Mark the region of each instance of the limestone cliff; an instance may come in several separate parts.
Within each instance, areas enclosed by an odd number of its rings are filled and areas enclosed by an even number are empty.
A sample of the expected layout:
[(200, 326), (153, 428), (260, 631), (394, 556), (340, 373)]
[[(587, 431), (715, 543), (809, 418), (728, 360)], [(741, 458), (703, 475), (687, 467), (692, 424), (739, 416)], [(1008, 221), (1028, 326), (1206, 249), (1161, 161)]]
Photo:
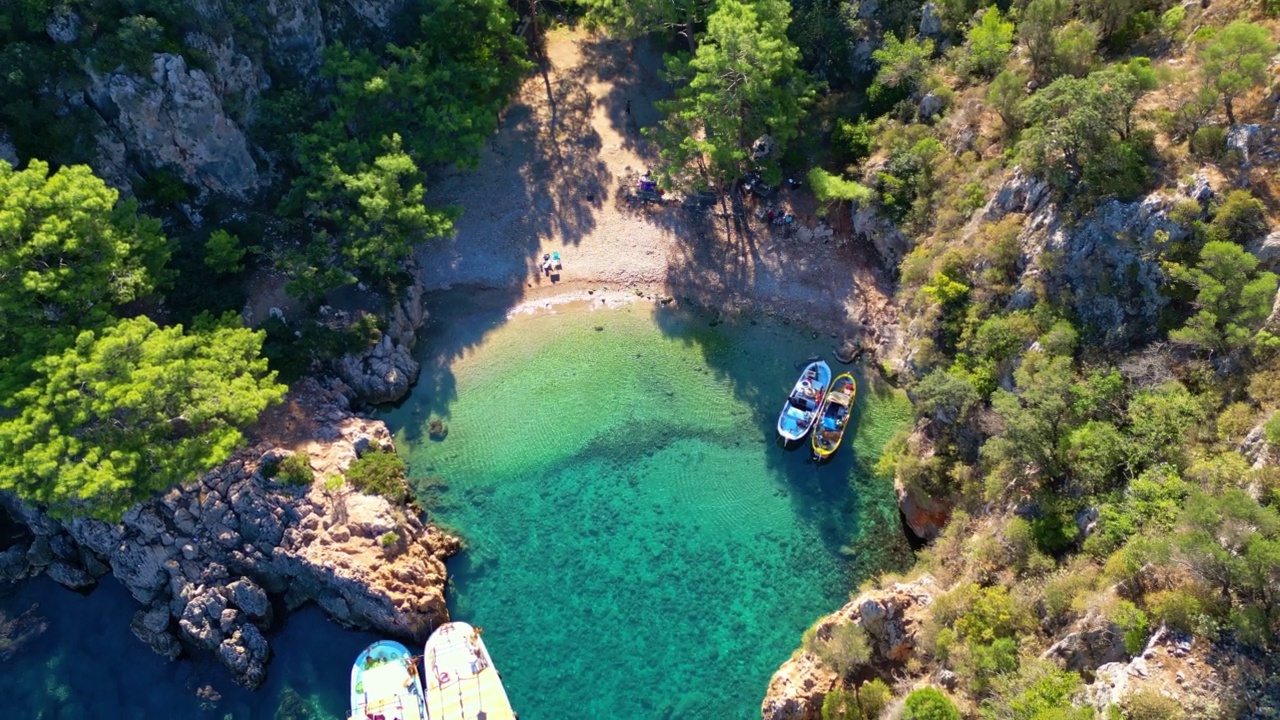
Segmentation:
[[(257, 443), (188, 487), (174, 488), (160, 498), (130, 510), (118, 525), (83, 518), (61, 523), (8, 499), (9, 508), (35, 533), (32, 541), (0, 555), (0, 578), (13, 579), (41, 572), (72, 588), (90, 587), (102, 574), (113, 573), (142, 605), (131, 626), (140, 639), (158, 652), (174, 658), (186, 650), (213, 653), (244, 685), (257, 686), (264, 680), (270, 651), (264, 634), (273, 620), (273, 599), (288, 608), (315, 601), (338, 622), (420, 640), (448, 617), (444, 599), (445, 559), (460, 550), (460, 541), (423, 522), (413, 510), (393, 506), (383, 498), (361, 495), (327, 479), (342, 472), (362, 451), (393, 446), (385, 424), (352, 414), (340, 383), (305, 380), (293, 389), (283, 407), (270, 410), (257, 427)], [(308, 452), (317, 481), (297, 488), (263, 476), (261, 469), (294, 449)]]

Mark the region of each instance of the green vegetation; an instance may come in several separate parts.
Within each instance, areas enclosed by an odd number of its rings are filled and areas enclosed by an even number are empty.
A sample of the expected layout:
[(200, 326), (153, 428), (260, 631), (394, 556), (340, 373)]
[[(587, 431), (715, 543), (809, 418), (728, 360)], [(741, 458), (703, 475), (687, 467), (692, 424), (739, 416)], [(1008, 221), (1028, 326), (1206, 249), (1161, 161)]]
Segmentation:
[(26, 170), (16, 171), (0, 160), (0, 279), (0, 387), (0, 403), (29, 382), (34, 361), (70, 346), (81, 330), (98, 330), (111, 323), (116, 308), (150, 294), (161, 279), (170, 248), (157, 221), (138, 214), (134, 202), (117, 203), (118, 195), (83, 166), (65, 167), (51, 174), (45, 162), (33, 161)]
[(311, 469), (309, 455), (305, 452), (298, 452), (281, 460), (273, 470), (273, 476), (278, 478), (285, 484), (297, 486), (308, 486), (314, 481), (314, 474)]
[[(662, 173), (669, 183), (687, 187), (726, 186), (750, 167), (752, 143), (768, 133), (782, 152), (797, 135), (804, 110), (813, 99), (813, 83), (798, 66), (799, 51), (785, 36), (790, 19), (790, 8), (784, 0), (722, 0), (707, 20), (707, 30), (693, 56), (668, 55), (667, 74), (677, 86), (676, 99), (658, 104), (665, 117), (655, 135), (662, 149)], [(781, 177), (774, 156), (754, 159), (765, 171), (765, 177), (776, 182)]]
[(367, 452), (350, 465), (346, 473), (346, 479), (349, 484), (361, 493), (382, 496), (396, 504), (404, 502), (408, 492), (405, 463), (396, 453), (372, 450)]
[(903, 720), (959, 720), (959, 713), (952, 702), (942, 693), (933, 687), (926, 687), (911, 692), (906, 699), (902, 716)]
[(119, 322), (99, 332), (84, 330), (70, 348), (35, 361), (36, 380), (11, 398), (18, 413), (0, 423), (0, 487), (66, 515), (84, 513), (111, 519), (151, 493), (188, 480), (226, 460), (243, 439), (238, 427), (253, 421), (264, 407), (284, 396), (259, 356), (263, 335), (226, 324), (185, 333), (181, 325), (162, 329), (144, 317)]

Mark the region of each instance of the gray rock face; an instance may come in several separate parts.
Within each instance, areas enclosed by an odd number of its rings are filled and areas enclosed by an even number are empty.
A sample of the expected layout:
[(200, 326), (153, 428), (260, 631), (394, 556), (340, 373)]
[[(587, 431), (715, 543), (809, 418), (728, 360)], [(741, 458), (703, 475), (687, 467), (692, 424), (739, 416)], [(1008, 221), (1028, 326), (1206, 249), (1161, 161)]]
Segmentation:
[(1044, 658), (1060, 660), (1066, 670), (1080, 673), (1087, 679), (1091, 679), (1095, 671), (1105, 664), (1126, 661), (1128, 657), (1124, 643), (1122, 630), (1095, 611), (1088, 614), (1078, 622), (1072, 631), (1063, 636), (1042, 654)]
[(941, 113), (944, 107), (944, 102), (942, 98), (933, 92), (929, 92), (921, 100), (919, 106), (919, 115), (922, 120), (926, 120), (931, 119)]
[(393, 402), (405, 396), (419, 375), (420, 366), (411, 353), (416, 341), (416, 332), (425, 322), (427, 315), (422, 305), (422, 287), (415, 284), (404, 299), (394, 305), (388, 329), (376, 346), (366, 352), (344, 356), (339, 363), (338, 374), (351, 388), (357, 401), (372, 404)]
[(1163, 243), (1176, 242), (1186, 237), (1188, 229), (1169, 219), (1169, 211), (1191, 191), (1202, 197), (1206, 189), (1194, 185), (1171, 195), (1156, 192), (1136, 202), (1104, 201), (1081, 219), (1065, 217), (1051, 200), (1047, 186), (1018, 170), (995, 194), (982, 213), (983, 220), (995, 221), (1014, 211), (1028, 215), (1019, 238), (1022, 250), (1022, 282), (1012, 301), (1012, 308), (1029, 307), (1034, 301), (1034, 287), (1040, 284), (1059, 297), (1068, 299), (1082, 321), (1107, 342), (1122, 343), (1143, 340), (1155, 330), (1159, 314), (1168, 301), (1161, 291), (1167, 279), (1156, 258)]
[[(445, 558), (461, 549), (459, 541), (426, 524), (410, 510), (346, 490), (334, 492), (317, 485), (302, 490), (263, 478), (258, 465), (288, 453), (263, 442), (238, 453), (232, 460), (186, 487), (174, 488), (161, 497), (130, 510), (118, 525), (83, 518), (61, 524), (5, 495), (0, 500), (36, 537), (0, 555), (0, 578), (17, 578), (45, 570), (56, 580), (73, 587), (88, 586), (107, 566), (143, 606), (130, 625), (141, 641), (167, 657), (176, 657), (184, 647), (215, 655), (243, 683), (253, 688), (263, 681), (271, 652), (264, 634), (273, 620), (271, 593), (281, 597), (291, 607), (314, 601), (342, 623), (420, 639), (449, 617), (444, 603)], [(319, 477), (343, 472), (356, 457), (355, 444), (395, 449), (385, 424), (351, 415), (343, 384), (305, 380), (294, 386), (289, 403), (298, 413), (290, 422), (310, 422), (306, 436), (329, 438), (306, 446)], [(384, 532), (395, 532), (402, 538), (392, 556), (378, 544)]]
[(938, 15), (936, 5), (932, 2), (928, 2), (922, 7), (921, 19), (918, 27), (920, 36), (926, 38), (938, 38), (942, 36), (943, 32), (941, 20)]
[(319, 67), (323, 48), (325, 44), (324, 21), (320, 11), (318, 0), (267, 0), (265, 5), (266, 13), (274, 22), (273, 28), (267, 35), (272, 55), (280, 58), (304, 76), (309, 76)]
[(3, 161), (16, 168), (19, 163), (19, 159), (16, 148), (13, 143), (11, 137), (6, 133), (0, 130), (0, 161)]
[(185, 181), (212, 192), (245, 200), (258, 187), (260, 180), (245, 137), (238, 125), (228, 116), (209, 76), (200, 69), (188, 69), (184, 57), (170, 54), (156, 54), (150, 79), (141, 79), (121, 72), (95, 78), (93, 97), (104, 114), (116, 113), (114, 124), (124, 145), (131, 151), (138, 153), (154, 166), (174, 169)]
[(855, 204), (852, 209), (851, 224), (854, 236), (861, 242), (870, 242), (876, 249), (885, 268), (895, 271), (901, 261), (914, 247), (914, 241), (906, 237), (891, 220), (881, 213), (879, 205), (873, 202)]
[(51, 14), (46, 24), (46, 33), (55, 43), (64, 44), (74, 43), (78, 38), (82, 20), (78, 13), (66, 6), (59, 6)]

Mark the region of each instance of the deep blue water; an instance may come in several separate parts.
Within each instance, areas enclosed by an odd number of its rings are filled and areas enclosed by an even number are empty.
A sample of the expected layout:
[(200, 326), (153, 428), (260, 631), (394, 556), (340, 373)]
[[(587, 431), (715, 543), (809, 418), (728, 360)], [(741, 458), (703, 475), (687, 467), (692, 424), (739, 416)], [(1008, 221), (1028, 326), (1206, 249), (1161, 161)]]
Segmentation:
[[(377, 636), (343, 629), (325, 619), (323, 612), (312, 606), (289, 614), (272, 632), (272, 645), (276, 652), (265, 687), (252, 693), (234, 684), (225, 670), (211, 660), (170, 662), (146, 648), (129, 630), (130, 619), (139, 606), (117, 581), (107, 578), (89, 595), (74, 593), (43, 577), (0, 588), (0, 630), (26, 611), (37, 617), (36, 630), (12, 650), (13, 633), (0, 631), (0, 679), (0, 717), (31, 720), (148, 719), (215, 718), (219, 720), (297, 720), (346, 717), (350, 661)], [(217, 702), (201, 701), (196, 690), (211, 683), (222, 696)]]

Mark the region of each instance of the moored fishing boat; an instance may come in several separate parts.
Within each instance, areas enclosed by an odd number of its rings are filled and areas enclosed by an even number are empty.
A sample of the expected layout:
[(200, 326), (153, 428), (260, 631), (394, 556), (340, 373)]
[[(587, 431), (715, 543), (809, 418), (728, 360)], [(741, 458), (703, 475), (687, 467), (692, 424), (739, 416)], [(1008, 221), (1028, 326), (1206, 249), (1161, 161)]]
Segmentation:
[(809, 364), (796, 382), (778, 419), (777, 430), (780, 437), (789, 442), (799, 440), (810, 430), (831, 379), (831, 370), (825, 361), (817, 361)]
[(841, 442), (849, 420), (850, 412), (856, 397), (856, 382), (851, 374), (845, 373), (836, 377), (825, 397), (815, 420), (811, 442), (814, 456), (819, 460), (825, 460), (835, 453)]
[(350, 720), (426, 720), (426, 705), (416, 660), (405, 646), (393, 641), (382, 640), (374, 643), (360, 653), (352, 667), (351, 684)]
[(425, 646), (424, 656), (427, 706), (430, 720), (515, 720), (516, 715), (512, 709), (499, 675), (493, 664), (478, 630), (465, 622), (452, 622), (443, 625), (432, 633)]

